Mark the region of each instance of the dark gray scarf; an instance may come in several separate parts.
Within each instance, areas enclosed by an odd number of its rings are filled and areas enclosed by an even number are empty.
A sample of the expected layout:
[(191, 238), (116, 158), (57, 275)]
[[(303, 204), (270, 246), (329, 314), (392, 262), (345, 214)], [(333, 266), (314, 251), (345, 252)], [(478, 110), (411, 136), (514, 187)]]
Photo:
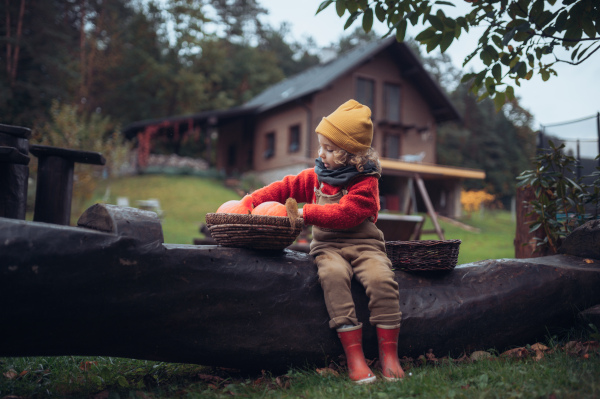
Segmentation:
[(372, 162), (368, 162), (364, 167), (364, 171), (359, 172), (354, 165), (348, 165), (337, 169), (331, 170), (326, 169), (321, 159), (317, 158), (315, 161), (315, 166), (314, 170), (318, 177), (320, 182), (323, 182), (333, 186), (346, 186), (351, 180), (360, 175), (379, 173), (376, 167)]

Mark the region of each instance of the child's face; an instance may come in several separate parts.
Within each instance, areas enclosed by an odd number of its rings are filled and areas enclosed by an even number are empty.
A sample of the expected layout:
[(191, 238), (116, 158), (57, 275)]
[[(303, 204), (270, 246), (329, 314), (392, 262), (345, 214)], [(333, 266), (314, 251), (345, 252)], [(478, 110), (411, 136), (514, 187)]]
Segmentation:
[(335, 152), (343, 150), (336, 145), (327, 138), (321, 134), (317, 134), (318, 136), (318, 140), (320, 145), (319, 149), (318, 154), (327, 170), (334, 170), (344, 166), (343, 164), (336, 163), (337, 156)]

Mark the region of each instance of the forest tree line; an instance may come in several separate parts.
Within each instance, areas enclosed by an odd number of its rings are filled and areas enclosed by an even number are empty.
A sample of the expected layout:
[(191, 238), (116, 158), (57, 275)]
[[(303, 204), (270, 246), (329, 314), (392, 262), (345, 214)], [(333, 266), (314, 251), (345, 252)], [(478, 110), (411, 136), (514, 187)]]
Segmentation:
[[(34, 128), (34, 140), (51, 144), (57, 141), (56, 117), (72, 114), (86, 122), (77, 125), (82, 134), (97, 120), (101, 120), (107, 138), (114, 147), (114, 131), (136, 121), (239, 106), (275, 83), (319, 63), (319, 48), (311, 37), (298, 41), (291, 37), (286, 23), (276, 28), (262, 22), (267, 11), (255, 0), (147, 0), (5, 0), (5, 7), (0, 10), (0, 123)], [(465, 72), (453, 67), (446, 55), (426, 55), (412, 40), (408, 43), (419, 54), (426, 67), (446, 91), (462, 117), (461, 121), (440, 126), (438, 137), (438, 164), (484, 169), (487, 175), (485, 182), (469, 182), (469, 188), (482, 188), (505, 200), (514, 194), (515, 176), (529, 167), (535, 144), (531, 115), (520, 107), (516, 99), (497, 112), (491, 100), (480, 101), (461, 80)], [(331, 44), (341, 53), (376, 36), (358, 29)]]

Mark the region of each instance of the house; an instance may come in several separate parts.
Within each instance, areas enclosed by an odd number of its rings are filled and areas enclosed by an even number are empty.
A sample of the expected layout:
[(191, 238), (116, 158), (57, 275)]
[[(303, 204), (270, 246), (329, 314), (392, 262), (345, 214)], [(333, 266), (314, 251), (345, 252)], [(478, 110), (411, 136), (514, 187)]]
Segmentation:
[(444, 92), (430, 76), (408, 46), (390, 37), (358, 47), (341, 56), (274, 85), (240, 107), (160, 120), (138, 122), (124, 130), (128, 137), (137, 136), (141, 147), (140, 160), (144, 157), (143, 151), (152, 136), (160, 133), (161, 129), (171, 130), (171, 134), (179, 135), (198, 127), (204, 131), (218, 134), (216, 167), (230, 175), (238, 175), (251, 170), (265, 184), (314, 165), (318, 144), (314, 130), (322, 118), (330, 113), (346, 100), (353, 98), (371, 108), (374, 131), (373, 147), (379, 152), (383, 169), (380, 188), (383, 209), (408, 213), (416, 210), (456, 217), (461, 214), (460, 193), (462, 179), (484, 179), (484, 171), (436, 165), (436, 138), (438, 123), (461, 119)]

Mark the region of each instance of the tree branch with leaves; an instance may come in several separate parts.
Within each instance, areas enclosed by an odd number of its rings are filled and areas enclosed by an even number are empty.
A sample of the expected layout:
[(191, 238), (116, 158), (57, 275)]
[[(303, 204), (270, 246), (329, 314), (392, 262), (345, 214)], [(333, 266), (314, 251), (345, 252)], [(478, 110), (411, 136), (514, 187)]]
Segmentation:
[[(475, 27), (485, 28), (478, 41), (477, 47), (464, 59), (463, 66), (478, 56), (484, 66), (478, 70), (464, 75), (463, 81), (471, 83), (471, 89), (480, 99), (492, 97), (498, 110), (506, 102), (514, 99), (514, 88), (510, 82), (520, 87), (522, 80), (529, 80), (537, 73), (545, 82), (553, 75), (557, 75), (554, 65), (561, 62), (573, 65), (579, 65), (600, 49), (600, 2), (596, 0), (564, 0), (560, 2), (553, 0), (464, 0), (469, 4), (468, 11), (458, 16), (449, 16), (443, 11), (457, 6), (451, 1), (409, 0), (325, 0), (320, 5), (317, 14), (334, 3), (339, 17), (343, 17), (347, 10), (350, 15), (346, 21), (345, 28), (349, 27), (357, 20), (362, 19), (362, 27), (367, 33), (373, 28), (374, 18), (387, 25), (389, 29), (385, 36), (394, 34), (398, 41), (404, 41), (408, 25), (425, 28), (414, 38), (430, 52), (438, 48), (443, 53), (464, 33)], [(567, 60), (559, 55), (562, 50), (567, 53)]]

